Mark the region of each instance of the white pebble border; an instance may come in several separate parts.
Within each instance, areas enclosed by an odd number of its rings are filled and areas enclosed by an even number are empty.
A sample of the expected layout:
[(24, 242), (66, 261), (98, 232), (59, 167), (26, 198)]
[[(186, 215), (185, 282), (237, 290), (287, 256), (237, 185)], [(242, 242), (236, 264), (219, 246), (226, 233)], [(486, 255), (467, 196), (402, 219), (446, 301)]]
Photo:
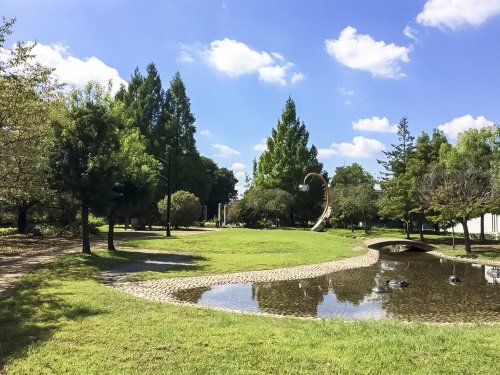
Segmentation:
[(369, 249), (365, 255), (323, 263), (310, 265), (303, 265), (291, 267), (268, 270), (231, 273), (226, 274), (189, 277), (168, 278), (162, 279), (131, 282), (110, 281), (107, 285), (113, 288), (135, 296), (149, 300), (200, 307), (199, 305), (179, 300), (175, 298), (175, 293), (182, 290), (215, 285), (240, 283), (249, 282), (265, 282), (290, 280), (312, 278), (338, 271), (370, 266), (376, 263), (379, 257), (379, 251)]

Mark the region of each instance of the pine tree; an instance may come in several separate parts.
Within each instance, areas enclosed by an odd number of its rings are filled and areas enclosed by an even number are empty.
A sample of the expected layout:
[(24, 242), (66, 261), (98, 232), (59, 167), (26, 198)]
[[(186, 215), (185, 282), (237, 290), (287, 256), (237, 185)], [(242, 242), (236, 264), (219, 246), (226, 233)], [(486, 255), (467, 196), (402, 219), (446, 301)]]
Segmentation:
[(403, 117), (399, 123), (397, 132), (399, 143), (395, 144), (391, 144), (392, 150), (383, 152), (388, 160), (378, 160), (377, 162), (383, 166), (386, 170), (384, 174), (386, 178), (392, 175), (396, 176), (405, 173), (407, 169), (409, 161), (414, 151), (415, 147), (413, 143), (414, 139), (409, 130), (408, 122), (406, 117)]
[(291, 213), (304, 213), (304, 218), (312, 218), (321, 207), (322, 197), (322, 187), (315, 181), (311, 181), (311, 193), (298, 195), (298, 187), (308, 172), (324, 173), (322, 164), (317, 159), (317, 150), (315, 146), (308, 147), (309, 135), (303, 122), (297, 116), (295, 102), (288, 97), (280, 119), (267, 140), (267, 150), (262, 153), (257, 163), (253, 183), (256, 188), (278, 188), (288, 192), (294, 196), (294, 206)]
[[(410, 232), (410, 226), (412, 222), (412, 211), (417, 207), (416, 198), (416, 190), (415, 175), (412, 170), (411, 161), (415, 154), (414, 137), (410, 134), (407, 118), (403, 117), (399, 123), (397, 132), (399, 143), (391, 145), (392, 150), (384, 152), (388, 160), (377, 162), (385, 168), (384, 179), (381, 184), (383, 194), (379, 202), (381, 216), (393, 219), (398, 219), (404, 222), (407, 238), (409, 238)], [(426, 144), (423, 139), (422, 145)]]

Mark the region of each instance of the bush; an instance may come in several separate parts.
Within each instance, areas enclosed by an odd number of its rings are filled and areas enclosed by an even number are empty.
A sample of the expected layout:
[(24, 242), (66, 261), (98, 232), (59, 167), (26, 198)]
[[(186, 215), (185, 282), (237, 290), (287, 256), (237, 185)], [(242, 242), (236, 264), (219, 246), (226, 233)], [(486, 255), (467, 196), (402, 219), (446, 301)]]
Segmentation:
[(241, 205), (239, 201), (237, 201), (228, 205), (227, 209), (227, 213), (226, 222), (229, 223), (237, 223), (242, 221), (241, 214)]
[[(172, 196), (171, 217), (171, 225), (175, 227), (183, 226), (187, 227), (193, 225), (200, 218), (202, 207), (197, 197), (193, 194), (183, 190), (175, 192)], [(166, 218), (167, 206), (167, 199), (165, 198), (158, 203), (158, 208), (162, 218)]]

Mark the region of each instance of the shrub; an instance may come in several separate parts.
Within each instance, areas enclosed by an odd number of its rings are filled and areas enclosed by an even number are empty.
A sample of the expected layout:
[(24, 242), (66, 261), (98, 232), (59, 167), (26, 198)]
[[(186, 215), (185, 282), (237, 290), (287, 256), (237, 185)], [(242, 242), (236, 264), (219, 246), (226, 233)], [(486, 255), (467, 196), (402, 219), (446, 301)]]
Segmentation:
[[(183, 226), (187, 227), (193, 225), (200, 218), (202, 207), (197, 197), (193, 194), (183, 190), (175, 192), (172, 196), (171, 217), (171, 225), (175, 227)], [(167, 206), (167, 199), (165, 198), (158, 203), (158, 208), (162, 218), (166, 218)]]

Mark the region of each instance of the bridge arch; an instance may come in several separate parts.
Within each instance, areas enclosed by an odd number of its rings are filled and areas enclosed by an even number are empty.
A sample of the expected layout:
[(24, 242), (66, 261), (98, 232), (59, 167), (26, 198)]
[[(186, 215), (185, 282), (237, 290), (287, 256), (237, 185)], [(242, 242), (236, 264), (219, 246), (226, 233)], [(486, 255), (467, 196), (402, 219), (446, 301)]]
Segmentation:
[(379, 250), (385, 247), (390, 246), (404, 245), (415, 248), (425, 251), (430, 251), (435, 250), (434, 246), (423, 242), (412, 240), (397, 238), (375, 238), (373, 239), (368, 239), (364, 241), (367, 246), (372, 249)]

